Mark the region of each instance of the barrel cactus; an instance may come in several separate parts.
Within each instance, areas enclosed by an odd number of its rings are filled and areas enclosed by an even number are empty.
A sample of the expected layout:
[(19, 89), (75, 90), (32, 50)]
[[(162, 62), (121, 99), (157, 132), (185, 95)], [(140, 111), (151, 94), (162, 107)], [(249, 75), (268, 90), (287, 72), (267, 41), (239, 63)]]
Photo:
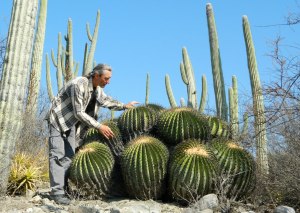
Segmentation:
[(124, 145), (123, 143), (121, 134), (116, 122), (115, 122), (111, 120), (105, 120), (107, 121), (103, 121), (102, 124), (107, 125), (111, 129), (114, 134), (114, 137), (108, 139), (106, 138), (101, 134), (100, 134), (98, 130), (94, 128), (89, 128), (85, 134), (84, 139), (84, 144), (95, 141), (106, 144), (110, 149), (117, 161), (119, 161), (119, 159), (124, 149)]
[(108, 146), (104, 144), (97, 142), (92, 142), (83, 146), (75, 155), (71, 164), (70, 169), (70, 178), (73, 183), (79, 188), (88, 191), (89, 193), (93, 192), (97, 196), (102, 196), (106, 195), (109, 191), (110, 184), (112, 172), (115, 163), (114, 158)]
[(242, 197), (248, 193), (252, 191), (255, 181), (255, 162), (251, 154), (250, 154), (245, 150), (241, 147), (232, 141), (224, 141), (224, 139), (215, 139), (212, 143), (212, 149), (216, 156), (218, 160), (220, 167), (220, 176), (228, 180), (226, 188), (228, 192), (225, 192), (229, 198), (234, 199), (238, 199)]
[(230, 133), (228, 123), (224, 121), (217, 117), (211, 116), (207, 116), (210, 132), (210, 136), (211, 138), (220, 137), (228, 138), (229, 134)]
[(166, 143), (170, 145), (175, 145), (187, 139), (192, 139), (192, 138), (196, 139), (203, 140), (207, 139), (207, 136), (209, 128), (207, 120), (196, 111), (191, 108), (185, 107), (179, 107), (175, 108), (172, 108), (163, 112), (160, 116), (157, 123), (157, 133), (160, 138)]
[(177, 145), (174, 150), (172, 157), (170, 160), (169, 173), (169, 180), (168, 184), (170, 194), (174, 199), (185, 202), (190, 202), (195, 201), (199, 197), (207, 194), (213, 192), (214, 188), (214, 182), (216, 178), (218, 167), (217, 161), (213, 153), (208, 146), (194, 139), (189, 139)]
[(160, 141), (156, 138), (147, 135), (143, 135), (134, 139), (127, 144), (121, 158), (122, 171), (125, 185), (130, 196), (143, 200), (154, 199), (160, 199), (165, 190), (165, 178), (167, 171), (167, 166), (169, 155), (167, 147)]
[(124, 141), (127, 142), (145, 133), (149, 133), (153, 128), (157, 121), (157, 114), (154, 110), (149, 107), (145, 106), (142, 106), (144, 105), (133, 108), (127, 110), (122, 113), (118, 120), (118, 127), (120, 128)]

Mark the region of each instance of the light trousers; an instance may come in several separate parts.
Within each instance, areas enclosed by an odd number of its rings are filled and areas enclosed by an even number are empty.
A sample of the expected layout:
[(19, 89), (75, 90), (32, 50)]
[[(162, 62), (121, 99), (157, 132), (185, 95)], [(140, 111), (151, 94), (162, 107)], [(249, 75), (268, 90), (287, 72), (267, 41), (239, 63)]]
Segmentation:
[(52, 195), (65, 194), (66, 187), (69, 185), (67, 183), (69, 170), (72, 160), (73, 155), (74, 157), (75, 151), (75, 126), (66, 132), (62, 133), (57, 130), (49, 123), (50, 134), (49, 141), (49, 172), (51, 192)]

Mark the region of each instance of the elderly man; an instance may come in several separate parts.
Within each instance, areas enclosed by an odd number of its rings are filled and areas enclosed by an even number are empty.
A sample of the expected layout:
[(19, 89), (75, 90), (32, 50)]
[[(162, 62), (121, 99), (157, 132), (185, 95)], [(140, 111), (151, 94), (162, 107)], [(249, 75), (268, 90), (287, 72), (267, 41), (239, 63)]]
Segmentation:
[(115, 110), (123, 110), (134, 107), (139, 102), (133, 101), (125, 104), (113, 99), (104, 93), (103, 89), (110, 81), (112, 74), (112, 70), (110, 66), (105, 64), (99, 64), (86, 76), (78, 77), (68, 82), (59, 92), (52, 102), (47, 118), (48, 120), (50, 133), (49, 142), (49, 168), (51, 192), (50, 198), (59, 204), (69, 204), (70, 200), (65, 193), (68, 177), (67, 172), (70, 166), (72, 158), (75, 152), (76, 145), (75, 135), (82, 135), (83, 127), (93, 127), (99, 130), (99, 132), (107, 138), (114, 136), (112, 130), (107, 126), (98, 122), (96, 118), (100, 107), (103, 107)]

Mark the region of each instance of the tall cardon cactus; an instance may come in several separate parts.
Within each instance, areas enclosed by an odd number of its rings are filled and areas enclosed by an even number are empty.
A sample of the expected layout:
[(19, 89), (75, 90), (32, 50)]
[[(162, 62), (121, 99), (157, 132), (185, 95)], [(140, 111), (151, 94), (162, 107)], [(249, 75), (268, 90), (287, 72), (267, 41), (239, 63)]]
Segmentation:
[(165, 179), (167, 171), (167, 166), (169, 155), (168, 149), (161, 141), (156, 138), (149, 136), (144, 135), (136, 138), (128, 143), (122, 155), (121, 166), (122, 164), (122, 171), (126, 187), (129, 194), (133, 197), (144, 200), (153, 199), (160, 199), (165, 189)]
[(211, 56), (211, 60), (213, 79), (214, 87), (216, 104), (217, 114), (217, 116), (225, 121), (227, 121), (228, 117), (228, 108), (226, 100), (225, 87), (223, 73), (221, 63), (220, 53), (217, 34), (212, 5), (209, 2), (206, 6), (207, 22), (208, 23), (209, 39)]
[(22, 124), (24, 106), (26, 94), (27, 84), (26, 78), (28, 80), (30, 69), (30, 62), (33, 46), (36, 19), (38, 7), (38, 0), (25, 1), (23, 0), (14, 0), (13, 3), (12, 12), (8, 34), (8, 37), (2, 75), (0, 91), (0, 160), (1, 158), (0, 169), (1, 174), (0, 183), (0, 195), (4, 195), (6, 191), (10, 165), (11, 160), (14, 153), (16, 141), (18, 139)]
[(251, 33), (250, 26), (247, 16), (243, 16), (242, 21), (243, 19), (243, 29), (247, 56), (249, 73), (251, 85), (253, 100), (253, 106), (255, 122), (254, 127), (255, 127), (256, 151), (257, 160), (258, 166), (258, 171), (263, 175), (267, 175), (269, 172), (267, 148), (266, 125), (266, 121), (264, 107), (264, 103), (261, 84), (260, 85), (260, 80), (257, 65), (254, 46)]

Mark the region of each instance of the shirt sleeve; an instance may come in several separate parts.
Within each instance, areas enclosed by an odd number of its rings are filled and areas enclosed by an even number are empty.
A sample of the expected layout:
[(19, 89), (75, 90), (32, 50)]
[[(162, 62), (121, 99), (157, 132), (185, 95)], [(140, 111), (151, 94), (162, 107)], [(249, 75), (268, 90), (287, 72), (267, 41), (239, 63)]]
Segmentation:
[(71, 98), (74, 111), (74, 116), (83, 123), (90, 127), (93, 127), (99, 129), (101, 125), (101, 124), (92, 117), (85, 112), (85, 107), (83, 103), (84, 95), (84, 93), (88, 91), (85, 91), (84, 90), (84, 85), (80, 84), (74, 84), (71, 89)]
[(124, 108), (125, 104), (116, 100), (115, 100), (111, 97), (105, 94), (102, 88), (98, 87), (97, 86), (97, 90), (96, 99), (102, 108), (103, 107), (108, 108), (108, 109), (120, 111), (126, 109)]

